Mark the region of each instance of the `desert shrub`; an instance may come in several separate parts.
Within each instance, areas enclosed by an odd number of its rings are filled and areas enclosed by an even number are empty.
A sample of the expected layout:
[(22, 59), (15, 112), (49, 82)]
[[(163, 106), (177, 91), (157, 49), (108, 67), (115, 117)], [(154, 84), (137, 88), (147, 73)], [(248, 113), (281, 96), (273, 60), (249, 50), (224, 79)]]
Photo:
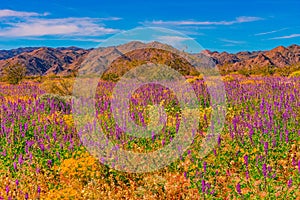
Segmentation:
[(251, 74), (250, 70), (244, 69), (242, 69), (238, 71), (238, 73), (247, 77), (249, 77)]
[(13, 65), (9, 64), (8, 65), (4, 67), (3, 72), (3, 80), (11, 84), (18, 84), (21, 80), (25, 78), (26, 71), (26, 67), (24, 65), (18, 64)]
[(39, 100), (44, 103), (45, 109), (46, 111), (50, 111), (52, 109), (57, 109), (55, 110), (62, 111), (68, 113), (71, 111), (71, 104), (72, 96), (61, 96), (59, 95), (46, 93), (40, 96)]
[(289, 75), (290, 79), (292, 77), (300, 77), (300, 70), (298, 71), (293, 72)]
[(47, 93), (51, 93), (64, 96), (72, 95), (73, 89), (74, 80), (72, 79), (60, 78), (62, 79), (54, 80), (48, 79), (44, 81), (41, 85), (41, 88), (47, 92)]
[(233, 81), (236, 79), (231, 75), (226, 75), (222, 77), (223, 81), (227, 81), (228, 82)]
[(193, 83), (197, 81), (202, 80), (204, 79), (203, 75), (200, 74), (200, 75), (192, 77), (193, 78), (188, 78), (186, 81), (189, 83)]
[(107, 81), (111, 81), (115, 82), (119, 80), (119, 76), (117, 74), (111, 73), (105, 73), (102, 77), (103, 80)]

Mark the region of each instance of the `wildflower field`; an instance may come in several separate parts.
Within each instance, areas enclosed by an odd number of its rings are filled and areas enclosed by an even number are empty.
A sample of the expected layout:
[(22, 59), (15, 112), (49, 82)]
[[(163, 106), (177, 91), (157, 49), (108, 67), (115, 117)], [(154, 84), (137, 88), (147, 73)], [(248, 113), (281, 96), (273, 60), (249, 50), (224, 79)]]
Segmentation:
[[(217, 144), (204, 158), (200, 158), (198, 149), (207, 131), (212, 110), (206, 84), (201, 78), (190, 81), (200, 102), (200, 120), (194, 141), (188, 150), (179, 159), (162, 169), (149, 173), (128, 173), (115, 170), (101, 163), (97, 157), (92, 156), (83, 144), (79, 136), (83, 132), (75, 126), (72, 111), (72, 99), (53, 95), (47, 95), (40, 83), (32, 81), (25, 81), (18, 85), (0, 84), (0, 199), (300, 199), (300, 79), (296, 77), (237, 77), (224, 78), (227, 102), (225, 126), (219, 135)], [(117, 126), (110, 111), (110, 98), (115, 82), (100, 82), (98, 87), (96, 115), (107, 137), (122, 148), (130, 151), (147, 153), (159, 149), (172, 142), (181, 121), (181, 110), (175, 95), (171, 90), (154, 85), (147, 85), (139, 89), (132, 95), (130, 103), (131, 118), (138, 124), (145, 127), (148, 123), (152, 105), (159, 104), (163, 106), (167, 115), (167, 120), (160, 134), (147, 139), (130, 137)]]

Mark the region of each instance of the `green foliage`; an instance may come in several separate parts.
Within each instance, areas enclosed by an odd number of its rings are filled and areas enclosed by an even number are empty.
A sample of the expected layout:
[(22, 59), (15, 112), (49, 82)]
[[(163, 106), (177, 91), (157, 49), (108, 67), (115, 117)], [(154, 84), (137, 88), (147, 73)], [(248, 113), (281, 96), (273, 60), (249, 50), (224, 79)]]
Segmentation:
[(59, 95), (46, 93), (40, 96), (39, 100), (44, 103), (45, 109), (45, 110), (50, 111), (52, 103), (56, 110), (61, 111), (70, 112), (71, 110), (71, 103), (72, 97), (70, 96), (61, 96)]
[(70, 78), (66, 79), (67, 78), (59, 78), (61, 79), (53, 80), (49, 79), (44, 81), (41, 86), (47, 93), (51, 93), (59, 95), (64, 96), (72, 95), (73, 91), (73, 88), (74, 80)]
[(242, 69), (238, 71), (238, 73), (247, 77), (249, 77), (251, 75), (251, 71), (247, 69)]
[(11, 65), (13, 64), (8, 64), (3, 70), (3, 75), (4, 81), (5, 81), (11, 84), (18, 84), (21, 80), (25, 78), (26, 71), (26, 67), (23, 65), (19, 64)]
[(105, 73), (102, 77), (102, 79), (106, 81), (110, 81), (117, 82), (119, 80), (119, 76), (117, 74), (113, 73)]
[(299, 71), (295, 71), (290, 74), (289, 77), (300, 77), (300, 69)]

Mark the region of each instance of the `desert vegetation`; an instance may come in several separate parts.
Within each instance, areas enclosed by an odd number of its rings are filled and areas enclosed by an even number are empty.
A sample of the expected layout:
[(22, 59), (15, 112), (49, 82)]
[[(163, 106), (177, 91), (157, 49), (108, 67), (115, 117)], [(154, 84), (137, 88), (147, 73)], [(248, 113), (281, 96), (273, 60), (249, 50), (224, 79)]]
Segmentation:
[[(198, 199), (299, 199), (300, 169), (300, 130), (300, 90), (300, 81), (296, 72), (288, 77), (278, 76), (244, 76), (237, 74), (228, 75), (223, 77), (227, 96), (227, 109), (225, 127), (218, 137), (218, 143), (207, 156), (201, 159), (198, 150), (210, 124), (211, 106), (206, 84), (201, 76), (191, 77), (187, 80), (193, 86), (200, 104), (200, 121), (193, 144), (180, 158), (166, 167), (155, 172), (140, 174), (117, 171), (103, 164), (86, 149), (79, 137), (80, 131), (74, 124), (71, 106), (73, 100), (70, 96), (72, 78), (50, 78), (39, 81), (38, 78), (24, 80), (18, 84), (0, 83), (1, 114), (0, 151), (0, 199), (7, 199)], [(113, 81), (100, 81), (98, 87), (96, 98), (97, 102), (97, 117), (107, 137), (124, 149), (139, 152), (149, 152), (163, 147), (171, 142), (181, 121), (181, 110), (173, 92), (165, 88), (149, 84), (139, 89), (132, 95), (130, 103), (131, 115), (137, 124), (144, 126), (149, 123), (149, 105), (162, 104), (169, 119), (160, 134), (148, 139), (129, 137), (116, 125), (110, 111), (111, 92), (115, 85)]]

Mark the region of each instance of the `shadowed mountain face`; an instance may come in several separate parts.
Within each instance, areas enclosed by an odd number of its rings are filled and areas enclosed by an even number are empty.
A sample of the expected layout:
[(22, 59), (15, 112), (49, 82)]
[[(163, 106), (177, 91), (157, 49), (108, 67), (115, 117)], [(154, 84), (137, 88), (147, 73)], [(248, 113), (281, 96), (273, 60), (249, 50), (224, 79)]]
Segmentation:
[[(59, 74), (66, 75), (76, 69), (84, 59), (87, 54), (90, 51), (74, 47), (66, 48), (54, 48), (42, 47), (42, 48), (22, 49), (17, 52), (20, 52), (15, 54), (16, 50), (11, 50), (12, 52), (8, 54), (6, 50), (6, 55), (10, 55), (17, 54), (9, 58), (0, 60), (0, 69), (9, 64), (21, 64), (26, 66), (27, 70), (27, 75), (40, 75), (55, 74)], [(2, 51), (0, 51), (0, 58), (5, 56), (1, 55)]]
[[(35, 47), (21, 48), (9, 50), (0, 50), (0, 72), (7, 64), (22, 64), (26, 66), (27, 70), (27, 75), (45, 75), (50, 74), (67, 75), (79, 68), (91, 51), (97, 62), (97, 61), (109, 58), (111, 56), (119, 55), (119, 58), (112, 65), (116, 68), (113, 70), (108, 70), (112, 73), (122, 74), (127, 68), (122, 67), (126, 63), (133, 60), (137, 64), (141, 64), (150, 61), (165, 64), (174, 64), (179, 63), (177, 67), (179, 67), (178, 71), (184, 71), (185, 74), (194, 74), (185, 71), (186, 70), (192, 70), (191, 66), (184, 61), (182, 62), (177, 62), (178, 58), (173, 54), (169, 54), (164, 51), (156, 50), (162, 47), (167, 48), (172, 48), (170, 46), (156, 42), (146, 44), (139, 42), (129, 42), (129, 43), (114, 47), (105, 47), (99, 48), (95, 51), (83, 49), (75, 47), (57, 48), (53, 48), (43, 47), (39, 48)], [(279, 46), (269, 51), (241, 52), (235, 54), (231, 54), (226, 52), (213, 52), (206, 50), (196, 55), (205, 55), (210, 57), (222, 71), (227, 72), (232, 71), (236, 71), (241, 69), (254, 70), (260, 67), (271, 66), (278, 68), (296, 64), (300, 62), (300, 46), (296, 45), (292, 45), (288, 47)], [(130, 49), (138, 49), (133, 52), (128, 52)], [(144, 47), (152, 48), (152, 50), (146, 49)]]

